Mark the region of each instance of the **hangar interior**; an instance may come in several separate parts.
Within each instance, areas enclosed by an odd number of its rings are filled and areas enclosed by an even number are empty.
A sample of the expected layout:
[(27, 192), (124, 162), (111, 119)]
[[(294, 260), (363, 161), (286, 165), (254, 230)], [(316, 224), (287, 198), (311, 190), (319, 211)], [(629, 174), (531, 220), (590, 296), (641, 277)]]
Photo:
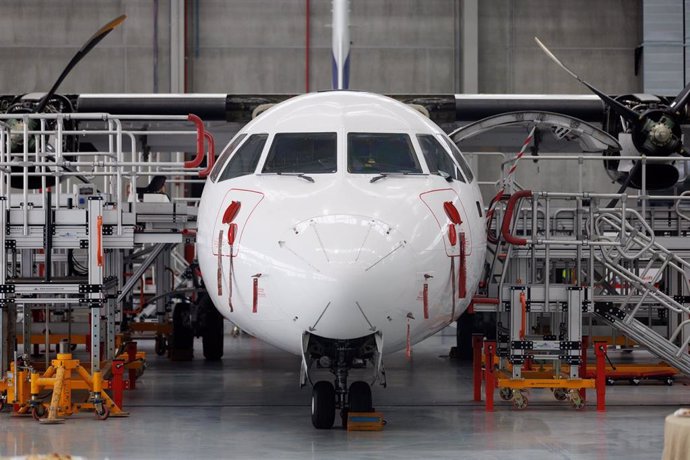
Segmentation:
[[(53, 453), (80, 458), (353, 457), (512, 458), (690, 458), (690, 412), (669, 416), (690, 402), (690, 244), (690, 184), (684, 140), (687, 129), (689, 3), (684, 0), (520, 0), (176, 0), (32, 1), (3, 3), (0, 22), (0, 172), (0, 266), (0, 438), (0, 457), (18, 458)], [(270, 316), (272, 294), (293, 292), (295, 299), (319, 298), (321, 288), (301, 285), (301, 272), (250, 239), (269, 234), (288, 210), (277, 208), (258, 229), (243, 231), (271, 201), (269, 190), (275, 180), (282, 181), (273, 196), (296, 198), (295, 216), (316, 202), (326, 214), (301, 221), (288, 215), (292, 232), (276, 245), (312, 268), (314, 285), (330, 276), (350, 281), (350, 271), (335, 267), (348, 252), (372, 256), (365, 272), (382, 263), (394, 281), (347, 285), (345, 297), (362, 285), (393, 305), (410, 290), (413, 307), (391, 306), (382, 317), (398, 329), (400, 346), (368, 306), (353, 301), (349, 316), (361, 316), (369, 331), (349, 339), (325, 337), (331, 298), (294, 340), (298, 355), (270, 337), (301, 323), (302, 312)], [(330, 170), (315, 153), (313, 170), (284, 169), (269, 178), (266, 168), (291, 111), (305, 118), (292, 145), (323, 151), (325, 125), (355, 119), (387, 113), (403, 125), (416, 163), (409, 171), (375, 166), (349, 197), (330, 200), (328, 187), (311, 192)], [(414, 198), (399, 202), (410, 218), (438, 223), (431, 245), (442, 252), (443, 271), (419, 267), (430, 249), (406, 259), (399, 255), (421, 245), (422, 224), (404, 240), (382, 217), (405, 190)], [(430, 136), (456, 172), (434, 171), (424, 136)], [(79, 49), (87, 52), (50, 97), (43, 97)], [(254, 165), (233, 173), (232, 161), (258, 141)], [(302, 235), (314, 229), (313, 253), (326, 256), (328, 270), (310, 259)], [(446, 188), (421, 192), (408, 184), (435, 176)], [(380, 124), (360, 144), (385, 150)], [(242, 188), (248, 174), (267, 187), (262, 194)], [(348, 237), (367, 227), (360, 245), (349, 248)], [(270, 284), (292, 270), (282, 292)], [(350, 77), (344, 87), (336, 75), (341, 65)], [(337, 162), (355, 176), (351, 160), (338, 157)], [(357, 145), (350, 131), (338, 145)], [(330, 251), (329, 231), (341, 245)], [(242, 287), (233, 280), (251, 273)], [(419, 218), (415, 205), (431, 211)], [(337, 46), (348, 50), (341, 63)]]

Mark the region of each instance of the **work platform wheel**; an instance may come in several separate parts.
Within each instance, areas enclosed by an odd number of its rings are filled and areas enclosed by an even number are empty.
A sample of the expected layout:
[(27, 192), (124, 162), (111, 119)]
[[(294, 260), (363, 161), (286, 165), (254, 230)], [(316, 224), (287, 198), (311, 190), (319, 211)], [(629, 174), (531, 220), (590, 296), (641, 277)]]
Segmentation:
[(555, 388), (553, 391), (554, 398), (558, 401), (564, 401), (568, 398), (568, 394), (565, 388)]
[(513, 404), (516, 409), (521, 410), (528, 408), (528, 399), (525, 395), (522, 390), (515, 389), (513, 392)]
[(312, 393), (312, 423), (315, 428), (320, 429), (329, 429), (333, 426), (335, 418), (335, 389), (332, 383), (327, 381), (319, 381), (314, 385)]
[(42, 404), (38, 404), (40, 405), (34, 406), (31, 410), (31, 414), (34, 419), (34, 420), (39, 421), (46, 416), (47, 413), (45, 408)]
[(354, 381), (349, 388), (349, 411), (354, 412), (373, 412), (372, 401), (372, 395), (370, 385), (363, 381)]
[(572, 406), (577, 410), (581, 410), (585, 408), (585, 402), (583, 398), (581, 396), (579, 390), (575, 389), (571, 389), (568, 396), (570, 400)]
[(674, 383), (674, 379), (671, 377), (667, 377), (664, 381), (665, 384), (669, 386), (672, 386)]
[(641, 383), (641, 379), (639, 378), (632, 378), (631, 380), (630, 378), (630, 383), (637, 386), (638, 385)]
[(509, 401), (513, 398), (513, 393), (511, 389), (509, 388), (500, 388), (499, 391), (499, 397), (504, 401)]
[(94, 412), (95, 416), (98, 420), (106, 420), (109, 416), (110, 414), (110, 410), (108, 406), (103, 404), (96, 404), (94, 408)]

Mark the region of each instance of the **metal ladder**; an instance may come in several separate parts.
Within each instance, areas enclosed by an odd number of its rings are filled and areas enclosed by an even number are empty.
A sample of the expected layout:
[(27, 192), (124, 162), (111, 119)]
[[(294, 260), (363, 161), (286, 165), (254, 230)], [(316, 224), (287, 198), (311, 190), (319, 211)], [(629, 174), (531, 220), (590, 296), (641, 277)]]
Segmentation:
[[(600, 246), (596, 260), (631, 287), (629, 294), (624, 298), (619, 307), (612, 302), (596, 302), (595, 313), (609, 324), (644, 346), (656, 355), (685, 374), (690, 376), (690, 355), (686, 351), (690, 340), (690, 336), (680, 346), (675, 342), (686, 325), (690, 324), (690, 319), (686, 319), (679, 324), (668, 339), (634, 317), (645, 303), (650, 303), (667, 308), (669, 312), (684, 313), (684, 317), (690, 318), (690, 307), (680, 302), (689, 299), (671, 297), (655, 286), (664, 269), (681, 274), (689, 293), (690, 285), (684, 273), (684, 268), (690, 268), (690, 264), (655, 241), (654, 232), (636, 210), (624, 209), (604, 210), (598, 212), (594, 223), (595, 237), (620, 242), (620, 246)], [(628, 268), (623, 262), (632, 260), (647, 261), (646, 266), (638, 273)], [(645, 279), (652, 268), (659, 268), (651, 280)]]

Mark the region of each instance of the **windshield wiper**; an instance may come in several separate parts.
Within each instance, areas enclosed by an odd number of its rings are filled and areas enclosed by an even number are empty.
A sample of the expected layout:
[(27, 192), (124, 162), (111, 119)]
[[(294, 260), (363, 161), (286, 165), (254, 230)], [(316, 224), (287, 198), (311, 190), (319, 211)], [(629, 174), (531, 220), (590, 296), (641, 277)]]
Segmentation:
[(412, 175), (417, 176), (422, 176), (426, 175), (425, 173), (411, 172), (392, 172), (390, 173), (381, 173), (371, 179), (370, 178), (370, 183), (373, 183), (385, 178), (392, 176), (394, 177), (399, 176), (408, 176)]
[(440, 170), (438, 170), (438, 175), (444, 178), (449, 183), (453, 181), (453, 179), (451, 175), (444, 171)]
[(292, 176), (298, 177), (312, 183), (316, 182), (315, 181), (312, 177), (305, 174), (306, 173), (290, 172), (278, 172), (275, 174), (279, 175)]

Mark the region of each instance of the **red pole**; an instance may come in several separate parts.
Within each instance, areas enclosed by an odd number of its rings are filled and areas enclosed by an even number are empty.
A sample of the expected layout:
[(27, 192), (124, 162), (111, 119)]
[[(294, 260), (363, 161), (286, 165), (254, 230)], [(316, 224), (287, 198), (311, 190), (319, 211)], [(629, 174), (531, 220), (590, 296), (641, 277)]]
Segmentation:
[(473, 334), (472, 337), (473, 361), (473, 397), (474, 401), (481, 401), (482, 370), (482, 358), (483, 336), (482, 334)]
[(110, 386), (112, 391), (113, 400), (116, 405), (121, 409), (123, 408), (123, 400), (124, 384), (123, 377), (125, 366), (123, 360), (113, 360), (112, 365), (112, 378)]
[(607, 342), (601, 342), (595, 341), (594, 346), (596, 357), (596, 382), (597, 404), (597, 410), (602, 412), (606, 410), (605, 404), (606, 392), (606, 382), (605, 369), (606, 365), (605, 358)]
[[(579, 378), (583, 379), (587, 378), (587, 353), (589, 338), (588, 336), (583, 336), (581, 346), (581, 364), (579, 370)], [(586, 389), (582, 387), (579, 391), (582, 400), (586, 402)]]
[(485, 368), (485, 412), (493, 412), (494, 408), (494, 392), (495, 382), (494, 361), (494, 357), (496, 346), (496, 341), (485, 341), (484, 344)]
[[(128, 355), (128, 363), (132, 363), (136, 360), (137, 348), (137, 342), (129, 341), (126, 346), (126, 351)], [(129, 389), (133, 391), (136, 387), (136, 369), (129, 368)]]

